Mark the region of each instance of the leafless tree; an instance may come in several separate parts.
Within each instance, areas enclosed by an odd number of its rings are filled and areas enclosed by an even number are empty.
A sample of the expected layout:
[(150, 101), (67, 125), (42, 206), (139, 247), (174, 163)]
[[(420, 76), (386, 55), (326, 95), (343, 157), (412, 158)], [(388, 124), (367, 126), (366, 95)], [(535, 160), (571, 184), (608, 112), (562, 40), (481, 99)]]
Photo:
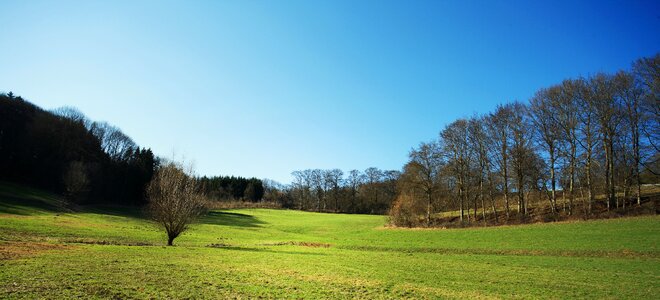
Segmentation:
[(595, 116), (599, 126), (602, 146), (604, 151), (605, 159), (605, 175), (604, 180), (605, 192), (607, 203), (607, 208), (610, 209), (614, 207), (616, 198), (614, 179), (614, 170), (615, 152), (614, 143), (617, 137), (618, 129), (621, 119), (619, 104), (615, 99), (615, 90), (612, 76), (605, 74), (598, 74), (590, 79), (590, 85), (592, 92), (592, 99)]
[(298, 209), (304, 210), (305, 208), (304, 202), (305, 197), (305, 193), (308, 188), (305, 181), (304, 175), (302, 171), (294, 171), (290, 174), (293, 176), (292, 189), (295, 193), (293, 198), (296, 198), (297, 206), (298, 204)]
[(356, 212), (358, 207), (360, 206), (358, 196), (359, 188), (363, 182), (363, 177), (358, 170), (351, 170), (349, 173), (346, 181), (347, 187), (349, 190), (349, 198), (351, 210), (352, 212)]
[(556, 189), (557, 185), (556, 174), (556, 163), (558, 155), (558, 151), (560, 136), (560, 132), (559, 127), (555, 121), (556, 109), (554, 109), (559, 101), (559, 97), (561, 92), (559, 87), (556, 86), (549, 89), (542, 89), (536, 93), (534, 97), (530, 100), (529, 113), (530, 111), (530, 119), (537, 134), (540, 147), (548, 153), (551, 192), (550, 201), (552, 213), (556, 213)]
[(525, 201), (525, 188), (529, 180), (527, 172), (532, 163), (534, 154), (532, 143), (533, 132), (528, 118), (527, 107), (523, 104), (519, 102), (515, 102), (511, 104), (511, 131), (512, 143), (510, 149), (510, 153), (512, 169), (515, 175), (515, 181), (517, 190), (518, 202), (518, 212), (528, 215), (528, 207)]
[(101, 142), (101, 146), (105, 153), (106, 153), (113, 159), (118, 161), (126, 158), (129, 151), (133, 150), (137, 147), (133, 140), (122, 132), (120, 129), (105, 122), (94, 122), (89, 126), (91, 133)]
[(311, 186), (315, 196), (316, 200), (316, 209), (319, 213), (323, 209), (324, 211), (326, 206), (325, 197), (326, 188), (324, 174), (323, 170), (319, 169), (314, 169), (309, 171), (309, 175)]
[(334, 203), (334, 211), (337, 212), (340, 210), (339, 201), (341, 197), (340, 188), (342, 184), (343, 171), (339, 169), (332, 169), (324, 171), (324, 178), (330, 194)]
[[(629, 130), (625, 131), (629, 133), (630, 139), (630, 143), (632, 150), (632, 166), (631, 170), (635, 181), (636, 191), (636, 203), (641, 206), (641, 192), (640, 169), (641, 162), (640, 137), (641, 126), (643, 121), (642, 108), (643, 90), (638, 84), (632, 74), (624, 72), (620, 72), (615, 75), (615, 93), (623, 104), (623, 116)], [(624, 206), (626, 200), (624, 197)]]
[[(575, 187), (577, 167), (577, 154), (578, 136), (577, 132), (579, 121), (578, 101), (581, 96), (580, 89), (580, 82), (576, 80), (565, 80), (559, 87), (561, 91), (557, 102), (552, 102), (554, 111), (555, 123), (559, 130), (560, 134), (560, 154), (565, 157), (568, 164), (568, 176), (569, 208), (569, 213), (572, 213), (572, 209), (575, 196)], [(566, 187), (563, 187), (564, 193), (565, 196)]]
[(467, 215), (469, 223), (470, 217), (469, 211), (470, 189), (469, 179), (472, 155), (468, 140), (468, 121), (464, 119), (460, 119), (449, 124), (440, 134), (442, 145), (442, 153), (446, 156), (451, 175), (455, 180), (457, 184), (457, 196), (459, 205), (460, 219), (462, 222), (464, 218), (464, 211), (467, 207), (468, 213)]
[(84, 163), (80, 161), (74, 161), (69, 164), (63, 177), (63, 181), (65, 185), (67, 198), (71, 201), (75, 202), (79, 202), (83, 201), (86, 195), (89, 191), (89, 180), (87, 170)]
[[(638, 86), (642, 88), (643, 92), (643, 99), (640, 104), (642, 107), (643, 120), (641, 130), (651, 153), (656, 153), (660, 152), (660, 53), (652, 57), (640, 59), (633, 64), (633, 73)], [(645, 167), (655, 175), (660, 175), (660, 170), (653, 169), (649, 163)], [(653, 160), (652, 163), (658, 162)]]
[(90, 123), (89, 119), (78, 109), (74, 107), (64, 106), (51, 110), (52, 113), (61, 117), (71, 120), (71, 121), (83, 124), (85, 127), (89, 127)]
[(469, 121), (469, 138), (471, 151), (477, 159), (478, 167), (477, 177), (479, 194), (478, 194), (482, 207), (482, 215), (484, 223), (486, 223), (485, 191), (485, 188), (488, 192), (491, 207), (497, 223), (498, 218), (493, 189), (493, 177), (487, 142), (488, 144), (485, 127), (485, 117), (472, 117)]
[[(363, 179), (362, 194), (364, 198), (368, 203), (368, 206), (372, 206), (379, 202), (379, 190), (378, 185), (381, 181), (383, 176), (383, 172), (379, 169), (375, 167), (371, 167), (366, 169), (363, 173)], [(364, 207), (359, 209), (365, 209)]]
[(576, 140), (584, 151), (584, 177), (587, 187), (588, 199), (588, 203), (585, 214), (591, 214), (594, 201), (595, 201), (595, 195), (593, 174), (594, 164), (594, 153), (598, 138), (597, 125), (593, 99), (595, 98), (594, 92), (588, 82), (584, 79), (580, 79), (575, 82), (577, 87), (577, 92), (581, 95), (577, 98), (578, 116), (579, 121), (578, 128), (580, 138)]
[(488, 136), (490, 144), (492, 148), (493, 160), (496, 166), (502, 181), (502, 189), (504, 197), (506, 217), (508, 221), (510, 217), (509, 192), (509, 151), (511, 126), (512, 118), (511, 105), (498, 105), (495, 112), (490, 114), (486, 119), (488, 126)]
[(441, 161), (440, 150), (436, 142), (430, 142), (428, 143), (421, 143), (417, 149), (413, 149), (410, 153), (410, 162), (406, 165), (404, 175), (407, 181), (416, 189), (421, 190), (424, 195), (426, 206), (426, 225), (430, 227), (431, 221), (431, 215), (433, 211), (433, 206), (438, 190), (438, 184), (440, 175)]
[(173, 240), (188, 229), (190, 224), (205, 212), (204, 199), (200, 191), (200, 187), (192, 172), (191, 167), (184, 168), (182, 164), (171, 162), (160, 167), (156, 172), (146, 191), (149, 202), (147, 209), (152, 219), (164, 227), (168, 237), (168, 246), (173, 245)]

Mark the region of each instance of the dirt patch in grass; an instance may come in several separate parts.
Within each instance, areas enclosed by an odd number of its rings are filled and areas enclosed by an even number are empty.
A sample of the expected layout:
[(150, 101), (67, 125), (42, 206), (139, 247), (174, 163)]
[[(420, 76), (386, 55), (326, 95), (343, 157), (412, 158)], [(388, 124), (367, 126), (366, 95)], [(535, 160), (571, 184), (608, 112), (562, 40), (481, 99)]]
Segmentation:
[(270, 243), (260, 244), (260, 246), (279, 246), (290, 245), (307, 247), (320, 248), (328, 248), (332, 246), (332, 245), (327, 243), (313, 242), (305, 242), (287, 241), (289, 242), (284, 242)]
[(103, 240), (83, 239), (69, 239), (63, 241), (66, 243), (89, 244), (94, 245), (109, 245), (130, 246), (154, 246), (154, 244), (145, 242), (127, 242), (113, 241)]
[(8, 260), (21, 258), (26, 257), (34, 256), (50, 250), (63, 250), (75, 248), (74, 247), (67, 245), (54, 244), (37, 242), (5, 242), (0, 244), (0, 260)]
[(216, 248), (221, 248), (234, 247), (233, 245), (222, 243), (214, 243), (207, 245), (207, 247)]

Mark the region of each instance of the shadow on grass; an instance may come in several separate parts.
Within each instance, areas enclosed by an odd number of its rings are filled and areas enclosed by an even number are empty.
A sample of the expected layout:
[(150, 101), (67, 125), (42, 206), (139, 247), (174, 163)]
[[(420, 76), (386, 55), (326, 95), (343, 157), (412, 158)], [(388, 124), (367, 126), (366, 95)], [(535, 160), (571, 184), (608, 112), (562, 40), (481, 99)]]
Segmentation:
[(95, 204), (93, 205), (87, 205), (81, 207), (81, 212), (92, 213), (103, 215), (109, 215), (113, 216), (130, 218), (139, 219), (148, 219), (148, 217), (144, 209), (145, 208), (134, 206), (127, 206), (109, 205)]
[(267, 248), (253, 248), (249, 247), (229, 246), (223, 247), (211, 247), (213, 248), (230, 250), (235, 251), (241, 251), (250, 252), (265, 253), (282, 254), (303, 255), (324, 256), (327, 254), (321, 253), (308, 252), (296, 251), (278, 251)]
[(0, 194), (0, 214), (32, 215), (43, 211), (60, 212), (63, 210), (59, 207), (43, 201), (31, 198), (14, 197)]
[(198, 223), (202, 224), (221, 225), (227, 226), (248, 227), (261, 227), (261, 225), (266, 223), (250, 215), (239, 213), (219, 211), (210, 211), (204, 216), (199, 219)]

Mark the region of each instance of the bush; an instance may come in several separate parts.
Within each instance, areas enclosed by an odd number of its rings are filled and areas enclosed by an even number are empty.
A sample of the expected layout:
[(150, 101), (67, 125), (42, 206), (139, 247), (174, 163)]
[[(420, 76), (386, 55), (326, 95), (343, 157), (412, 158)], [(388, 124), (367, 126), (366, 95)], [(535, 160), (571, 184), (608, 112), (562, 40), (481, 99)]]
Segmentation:
[(406, 194), (402, 194), (397, 197), (392, 206), (389, 213), (389, 223), (392, 225), (402, 227), (415, 227), (425, 225), (424, 215), (425, 211), (425, 207), (423, 203)]

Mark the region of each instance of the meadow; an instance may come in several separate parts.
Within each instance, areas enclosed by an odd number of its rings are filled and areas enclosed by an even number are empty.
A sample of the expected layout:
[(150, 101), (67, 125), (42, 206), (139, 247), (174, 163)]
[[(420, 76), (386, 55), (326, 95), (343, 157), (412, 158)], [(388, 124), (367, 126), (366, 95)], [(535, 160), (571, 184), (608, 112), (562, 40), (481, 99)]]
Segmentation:
[(145, 219), (139, 210), (116, 207), (83, 207), (75, 212), (62, 210), (59, 198), (48, 193), (4, 183), (0, 188), (0, 298), (18, 299), (49, 298), (158, 298), (386, 298), (537, 298), (652, 299), (660, 295), (660, 218), (656, 216), (480, 228), (452, 229), (399, 229), (386, 227), (386, 216), (323, 214), (288, 210), (254, 209), (212, 210), (182, 236), (176, 239), (174, 247), (166, 247), (165, 233), (158, 227)]

